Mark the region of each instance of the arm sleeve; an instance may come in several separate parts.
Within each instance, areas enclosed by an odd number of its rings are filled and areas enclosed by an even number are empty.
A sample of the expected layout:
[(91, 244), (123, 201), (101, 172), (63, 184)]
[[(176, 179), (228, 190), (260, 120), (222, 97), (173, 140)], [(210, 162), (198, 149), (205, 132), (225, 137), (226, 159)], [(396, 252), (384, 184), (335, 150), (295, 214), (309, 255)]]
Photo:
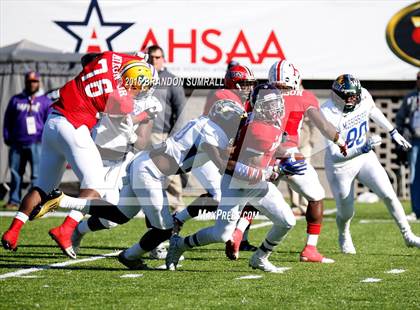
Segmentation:
[(362, 89), (362, 97), (364, 94), (365, 98), (361, 99), (366, 101), (366, 104), (370, 104), (370, 110), (369, 117), (378, 125), (382, 128), (389, 132), (393, 130), (394, 126), (390, 123), (381, 111), (377, 108), (375, 103), (371, 95), (370, 94), (366, 89)]
[(10, 145), (10, 133), (11, 129), (10, 126), (12, 122), (11, 122), (13, 111), (12, 113), (12, 109), (14, 98), (11, 98), (9, 102), (6, 110), (4, 116), (4, 120), (3, 135), (4, 141), (6, 145)]
[(380, 110), (374, 105), (374, 106), (370, 112), (370, 118), (377, 124), (381, 127), (389, 132), (393, 130), (395, 128), (394, 127), (388, 120)]
[(358, 147), (355, 146), (347, 150), (347, 156), (343, 156), (340, 151), (340, 148), (331, 141), (328, 141), (328, 146), (330, 154), (332, 159), (335, 163), (347, 161), (348, 160), (356, 157), (362, 154), (363, 154), (362, 149), (363, 145)]

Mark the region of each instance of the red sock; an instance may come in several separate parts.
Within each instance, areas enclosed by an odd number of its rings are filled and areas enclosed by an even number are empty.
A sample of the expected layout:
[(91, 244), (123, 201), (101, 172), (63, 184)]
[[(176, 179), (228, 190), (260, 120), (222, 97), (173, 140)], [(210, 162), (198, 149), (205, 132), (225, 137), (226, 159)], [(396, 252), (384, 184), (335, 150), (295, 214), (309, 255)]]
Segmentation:
[(19, 233), (25, 223), (21, 220), (16, 218), (14, 218), (9, 228), (9, 231), (14, 231), (15, 233)]
[(67, 216), (66, 217), (64, 221), (60, 226), (64, 229), (69, 229), (74, 230), (77, 226), (79, 222), (72, 218), (73, 217)]
[(307, 234), (314, 235), (319, 235), (321, 231), (321, 228), (322, 224), (309, 223), (308, 221), (307, 226)]

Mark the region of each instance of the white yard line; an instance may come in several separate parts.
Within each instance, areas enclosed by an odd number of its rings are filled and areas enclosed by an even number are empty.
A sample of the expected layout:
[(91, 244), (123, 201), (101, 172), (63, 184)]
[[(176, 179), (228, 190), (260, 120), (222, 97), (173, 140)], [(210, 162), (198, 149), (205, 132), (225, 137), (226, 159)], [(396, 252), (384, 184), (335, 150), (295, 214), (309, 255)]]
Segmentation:
[(14, 277), (18, 277), (32, 273), (57, 267), (63, 267), (80, 263), (89, 262), (102, 259), (109, 257), (116, 256), (120, 253), (118, 252), (111, 252), (113, 253), (109, 253), (82, 259), (70, 260), (58, 263), (36, 267), (24, 269), (22, 269), (12, 272), (0, 275), (0, 279), (4, 279)]
[(390, 270), (385, 272), (385, 273), (390, 274), (400, 274), (406, 272), (406, 270), (402, 269), (392, 269)]
[(262, 275), (245, 275), (247, 276), (243, 276), (236, 278), (237, 280), (250, 279), (259, 279), (263, 277)]
[[(360, 220), (359, 223), (361, 224), (378, 223), (392, 223), (396, 222), (392, 219), (363, 219), (365, 220)], [(409, 223), (420, 223), (420, 220), (416, 220), (414, 221), (409, 221)]]
[[(80, 263), (95, 261), (109, 257), (116, 256), (120, 253), (118, 252), (114, 252), (105, 254), (82, 259), (70, 260), (58, 263), (30, 268), (22, 269), (12, 272), (4, 274), (0, 274), (0, 280), (3, 279), (15, 277), (18, 277), (32, 273), (57, 267), (63, 267)], [(265, 222), (260, 223), (251, 225), (251, 229), (256, 229), (272, 225), (272, 222)], [(48, 216), (55, 217), (64, 217), (69, 213), (65, 212), (54, 212)], [(17, 213), (13, 211), (1, 211), (0, 216), (13, 216)], [(332, 214), (336, 212), (336, 209), (329, 209), (324, 211), (324, 215)], [(295, 219), (301, 220), (306, 217), (300, 216)], [(167, 245), (169, 243), (163, 243)], [(164, 265), (158, 267), (162, 267), (166, 265)], [(266, 219), (266, 217), (262, 217)]]
[(359, 282), (366, 283), (376, 283), (382, 281), (382, 279), (376, 278), (367, 278), (362, 280)]
[(123, 274), (125, 275), (121, 275), (120, 278), (134, 278), (143, 277), (143, 274)]

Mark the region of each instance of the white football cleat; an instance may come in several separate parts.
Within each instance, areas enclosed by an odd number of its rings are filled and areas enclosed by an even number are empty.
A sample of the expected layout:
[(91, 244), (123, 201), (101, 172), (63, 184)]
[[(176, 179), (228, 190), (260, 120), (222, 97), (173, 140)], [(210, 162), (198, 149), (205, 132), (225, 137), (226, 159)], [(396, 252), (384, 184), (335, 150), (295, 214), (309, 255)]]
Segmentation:
[(408, 247), (413, 247), (420, 248), (420, 237), (417, 236), (412, 233), (407, 233), (409, 234), (405, 234), (404, 237), (405, 242)]
[(149, 256), (152, 259), (162, 260), (166, 259), (167, 253), (167, 249), (162, 245), (164, 244), (161, 244), (157, 246), (157, 247), (150, 251)]
[(71, 238), (71, 239), (73, 250), (76, 254), (79, 252), (80, 248), (80, 244), (82, 239), (84, 235), (79, 232), (77, 228), (73, 231)]
[(418, 220), (416, 215), (413, 211), (412, 213), (408, 214), (406, 217), (409, 222), (414, 222)]
[(167, 269), (172, 271), (176, 270), (179, 261), (186, 249), (184, 243), (184, 238), (180, 237), (181, 236), (174, 234), (176, 235), (172, 235), (170, 239), (170, 243), (169, 247), (165, 261)]
[(353, 244), (352, 238), (350, 233), (349, 232), (347, 233), (339, 234), (339, 243), (340, 249), (343, 254), (356, 254), (356, 250)]
[(277, 273), (282, 273), (285, 271), (291, 269), (288, 267), (278, 267), (271, 263), (268, 259), (271, 253), (266, 253), (260, 249), (258, 249), (251, 257), (249, 261), (249, 266), (253, 268), (254, 269), (258, 269), (266, 272)]

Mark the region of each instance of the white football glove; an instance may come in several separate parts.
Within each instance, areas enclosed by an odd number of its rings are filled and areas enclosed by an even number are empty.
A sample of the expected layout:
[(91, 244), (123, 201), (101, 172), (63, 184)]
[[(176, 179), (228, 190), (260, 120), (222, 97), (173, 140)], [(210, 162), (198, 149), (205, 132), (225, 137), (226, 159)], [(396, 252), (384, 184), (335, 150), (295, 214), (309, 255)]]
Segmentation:
[(137, 140), (137, 135), (135, 132), (135, 128), (132, 120), (130, 116), (127, 116), (124, 121), (121, 122), (119, 128), (120, 131), (124, 136), (127, 140), (129, 144), (134, 144)]
[(393, 140), (405, 150), (407, 150), (411, 148), (412, 146), (398, 131), (395, 127), (393, 130), (389, 132)]
[(368, 153), (370, 151), (375, 147), (380, 145), (382, 142), (382, 138), (378, 135), (371, 135), (367, 140), (365, 144), (362, 148), (362, 152), (364, 153)]
[(158, 113), (160, 113), (163, 109), (162, 105), (159, 100), (155, 96), (151, 95), (152, 96), (145, 96), (135, 100), (135, 105), (134, 114), (138, 114), (144, 111), (148, 113), (150, 118), (154, 119)]

